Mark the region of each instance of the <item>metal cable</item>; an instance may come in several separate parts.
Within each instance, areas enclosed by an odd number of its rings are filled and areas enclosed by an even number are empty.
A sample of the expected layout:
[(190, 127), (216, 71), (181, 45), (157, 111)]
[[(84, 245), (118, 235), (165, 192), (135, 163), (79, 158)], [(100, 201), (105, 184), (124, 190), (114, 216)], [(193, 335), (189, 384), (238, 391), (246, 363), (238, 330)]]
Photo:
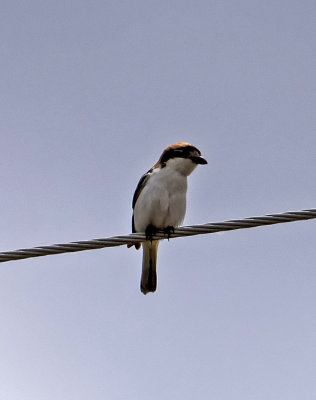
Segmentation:
[[(316, 209), (309, 209), (296, 212), (290, 212), (279, 214), (275, 214), (258, 217), (254, 217), (238, 220), (233, 220), (222, 222), (188, 226), (177, 228), (171, 233), (170, 238), (189, 236), (249, 228), (268, 225), (312, 219), (316, 219)], [(125, 245), (132, 245), (146, 240), (146, 234), (138, 233), (128, 235), (84, 241), (78, 241), (65, 244), (56, 244), (48, 246), (42, 246), (29, 249), (21, 249), (14, 251), (4, 252), (0, 253), (0, 262), (5, 262), (9, 261), (57, 254), (89, 250)], [(153, 236), (153, 240), (157, 239), (162, 240), (168, 238), (164, 232), (159, 232)]]

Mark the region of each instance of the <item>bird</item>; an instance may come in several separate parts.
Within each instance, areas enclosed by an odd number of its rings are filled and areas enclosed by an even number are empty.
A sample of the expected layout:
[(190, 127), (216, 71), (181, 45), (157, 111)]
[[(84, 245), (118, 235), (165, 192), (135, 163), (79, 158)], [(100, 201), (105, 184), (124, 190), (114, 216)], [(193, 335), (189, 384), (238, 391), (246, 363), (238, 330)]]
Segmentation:
[[(146, 173), (140, 179), (133, 196), (132, 205), (133, 212), (132, 219), (132, 233), (145, 232), (146, 236), (146, 241), (142, 242), (143, 252), (141, 281), (140, 286), (141, 292), (145, 294), (156, 291), (157, 285), (157, 257), (159, 241), (151, 239), (155, 233), (162, 230), (169, 238), (174, 229), (183, 223), (186, 211), (187, 178), (195, 169), (199, 165), (207, 164), (207, 160), (201, 156), (200, 150), (191, 144), (184, 142), (180, 142), (166, 147), (156, 164)], [(136, 243), (135, 246), (137, 250), (141, 248), (141, 243)], [(131, 243), (128, 247), (133, 247)]]

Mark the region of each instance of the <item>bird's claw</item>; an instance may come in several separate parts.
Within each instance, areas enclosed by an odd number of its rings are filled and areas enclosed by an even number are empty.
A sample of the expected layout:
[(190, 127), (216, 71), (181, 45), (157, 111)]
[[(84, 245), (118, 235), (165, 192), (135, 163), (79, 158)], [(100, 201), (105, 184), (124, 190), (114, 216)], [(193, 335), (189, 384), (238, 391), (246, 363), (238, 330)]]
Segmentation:
[(146, 229), (145, 233), (146, 235), (146, 240), (150, 240), (152, 243), (153, 237), (158, 231), (159, 230), (155, 227), (151, 225), (149, 225)]
[(170, 238), (172, 233), (174, 233), (174, 228), (173, 226), (169, 226), (167, 227), (163, 230), (165, 235), (167, 235), (168, 239), (168, 242)]

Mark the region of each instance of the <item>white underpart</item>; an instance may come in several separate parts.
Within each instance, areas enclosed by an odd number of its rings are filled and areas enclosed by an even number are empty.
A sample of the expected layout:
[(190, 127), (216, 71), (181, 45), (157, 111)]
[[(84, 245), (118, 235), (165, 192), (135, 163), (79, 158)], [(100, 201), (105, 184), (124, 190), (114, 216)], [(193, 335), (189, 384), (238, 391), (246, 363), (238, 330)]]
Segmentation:
[(167, 161), (165, 167), (154, 169), (139, 196), (136, 202), (134, 210), (134, 222), (136, 232), (144, 232), (149, 225), (153, 225), (157, 228), (162, 229), (171, 226), (176, 227), (182, 224), (185, 216), (186, 208), (187, 176), (191, 174), (197, 165), (188, 159), (182, 158), (174, 158)]

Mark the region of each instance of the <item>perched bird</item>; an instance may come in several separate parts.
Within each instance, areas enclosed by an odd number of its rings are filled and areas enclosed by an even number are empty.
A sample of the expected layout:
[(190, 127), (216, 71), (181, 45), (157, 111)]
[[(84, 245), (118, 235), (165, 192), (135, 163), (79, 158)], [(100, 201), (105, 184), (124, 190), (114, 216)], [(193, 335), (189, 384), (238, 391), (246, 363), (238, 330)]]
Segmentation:
[[(132, 226), (132, 232), (145, 232), (147, 240), (142, 243), (143, 253), (141, 284), (140, 288), (143, 294), (150, 292), (155, 292), (157, 285), (157, 255), (159, 240), (152, 240), (153, 234), (159, 230), (163, 230), (169, 237), (174, 228), (182, 224), (185, 216), (186, 206), (187, 178), (199, 164), (207, 164), (207, 161), (201, 156), (201, 152), (195, 147), (188, 143), (183, 142), (174, 144), (166, 148), (158, 161), (147, 173), (142, 176), (134, 193), (132, 205), (133, 209)], [(140, 249), (141, 243), (135, 244), (136, 249)]]

